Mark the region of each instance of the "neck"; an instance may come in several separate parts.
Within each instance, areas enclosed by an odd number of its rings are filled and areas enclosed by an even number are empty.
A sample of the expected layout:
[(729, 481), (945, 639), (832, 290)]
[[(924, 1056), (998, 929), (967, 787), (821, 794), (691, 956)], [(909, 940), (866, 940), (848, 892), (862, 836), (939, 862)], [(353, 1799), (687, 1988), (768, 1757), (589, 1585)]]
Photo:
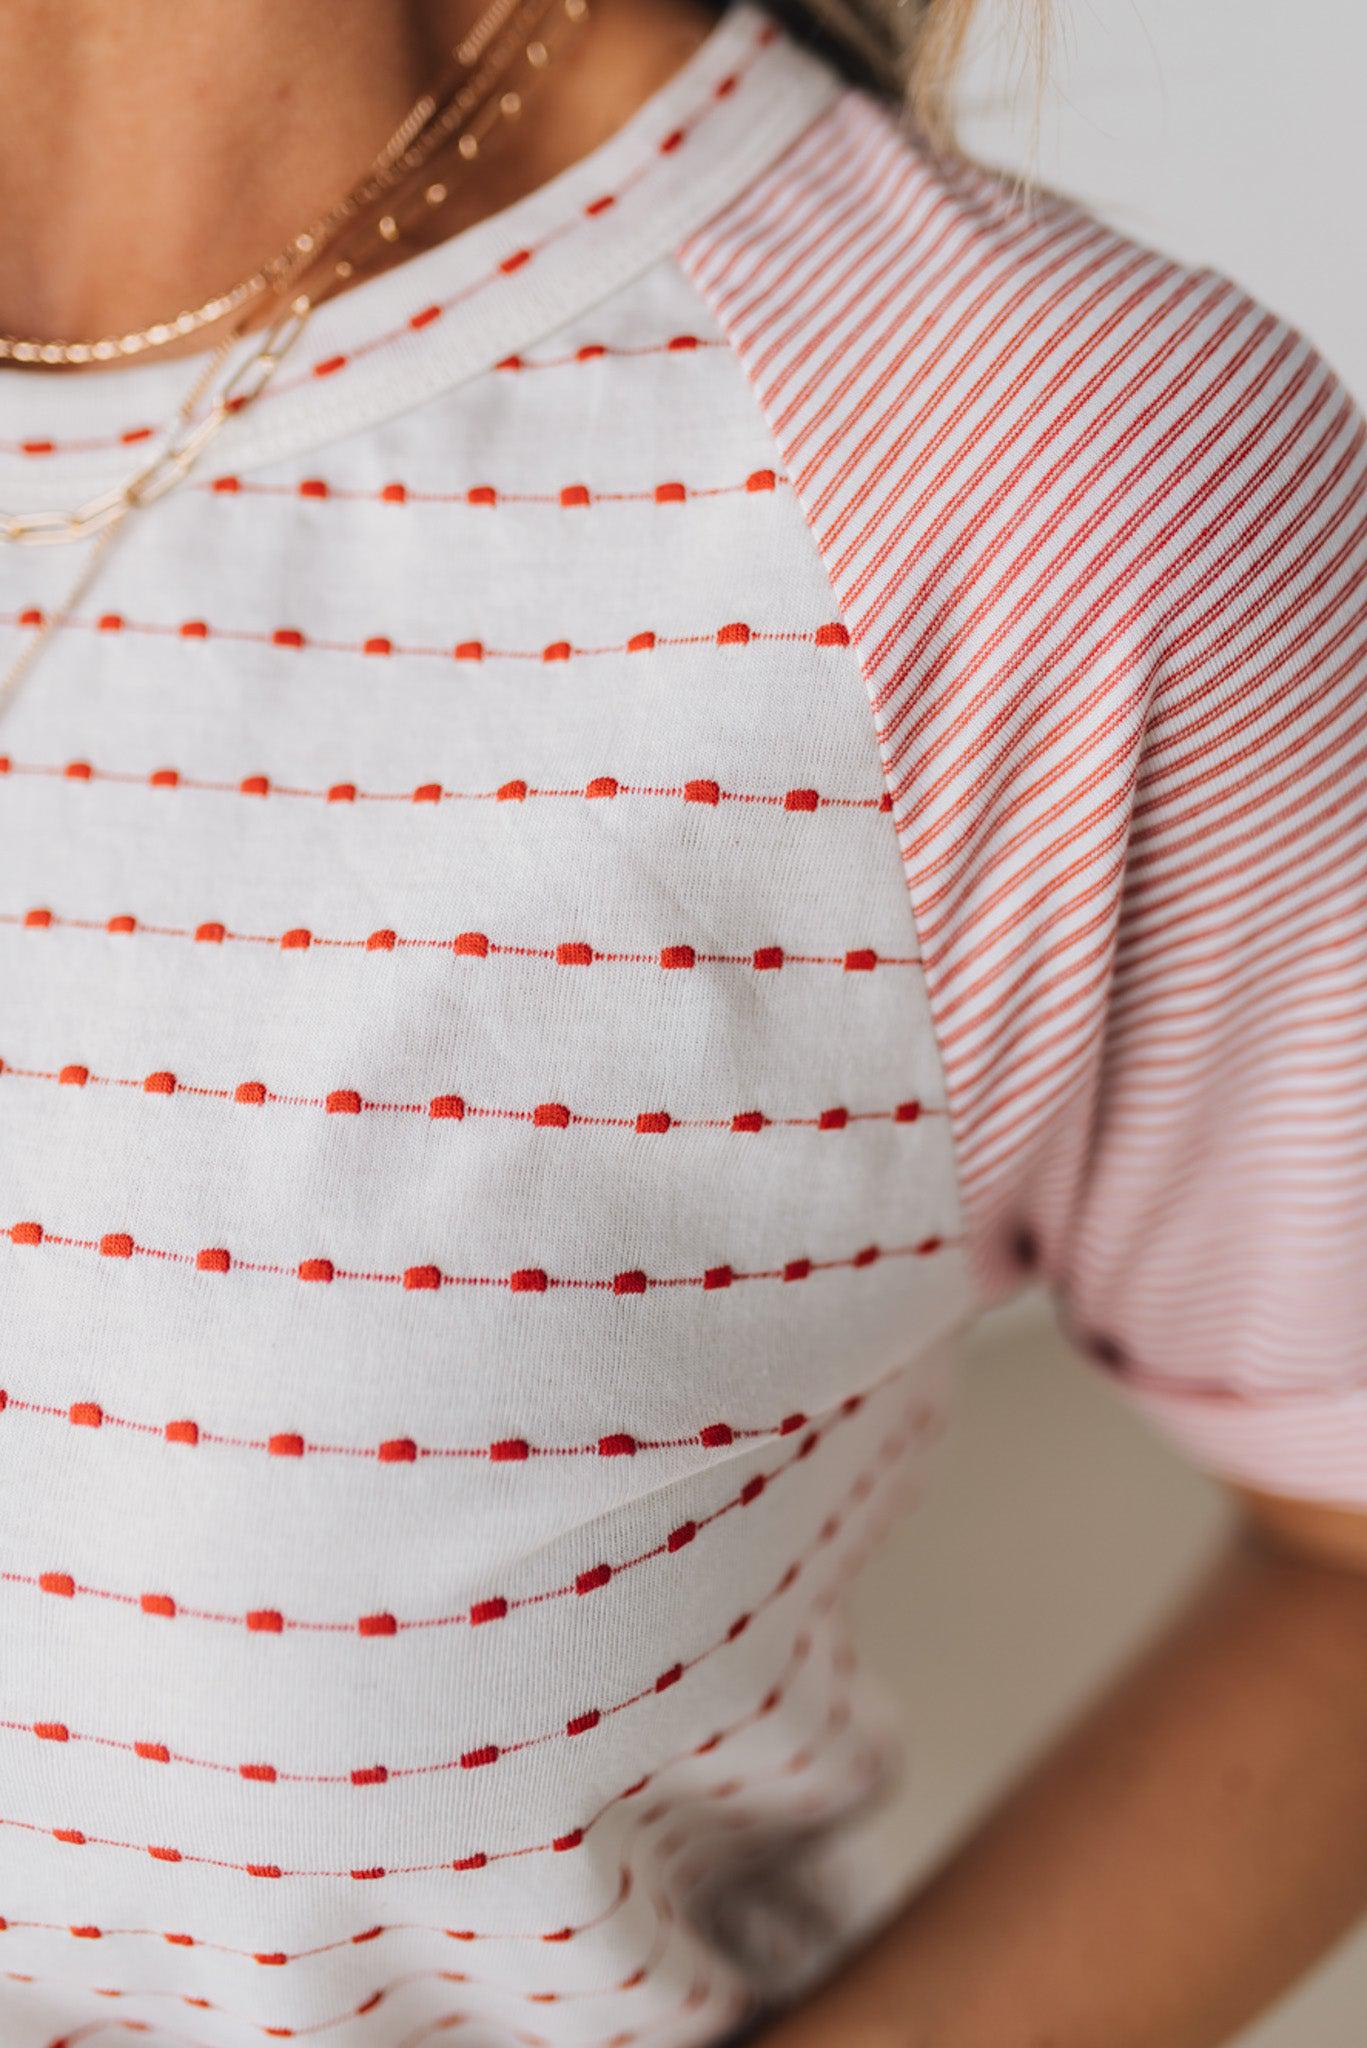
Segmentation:
[[(44, 339), (92, 338), (165, 320), (236, 284), (351, 187), (419, 94), (446, 69), (450, 50), (482, 12), (483, 0), (371, 0), (343, 7), (329, 0), (5, 0), (0, 26), (0, 331)], [(531, 189), (611, 133), (696, 44), (709, 21), (700, 0), (592, 0), (593, 20), (497, 150), (462, 175), (455, 205), (438, 224), (443, 235)]]

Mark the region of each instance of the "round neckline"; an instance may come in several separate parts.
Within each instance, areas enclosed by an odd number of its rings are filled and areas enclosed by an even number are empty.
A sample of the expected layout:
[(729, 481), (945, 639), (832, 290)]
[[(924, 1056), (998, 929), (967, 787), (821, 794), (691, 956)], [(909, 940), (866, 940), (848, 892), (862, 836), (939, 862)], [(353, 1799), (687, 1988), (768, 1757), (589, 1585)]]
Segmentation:
[[(752, 0), (738, 0), (689, 60), (604, 143), (514, 204), (319, 307), (266, 393), (223, 427), (213, 444), (212, 466), (242, 469), (280, 459), (381, 420), (510, 359), (611, 294), (680, 244), (794, 142), (841, 88), (833, 72), (796, 46)], [(196, 355), (75, 378), (52, 370), (0, 371), (0, 502), (9, 510), (69, 504), (83, 487), (106, 487), (150, 451), (205, 360)]]

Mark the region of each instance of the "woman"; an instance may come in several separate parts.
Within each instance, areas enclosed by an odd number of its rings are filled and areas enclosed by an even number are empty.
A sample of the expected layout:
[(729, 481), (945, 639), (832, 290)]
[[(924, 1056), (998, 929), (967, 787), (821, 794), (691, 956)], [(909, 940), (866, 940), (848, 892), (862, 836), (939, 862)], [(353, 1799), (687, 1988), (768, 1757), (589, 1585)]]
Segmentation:
[[(823, 11), (824, 51), (747, 5), (714, 19), (696, 0), (372, 0), (360, 6), (25, 0), (0, 27), (5, 678), (0, 1011), (4, 1329), (2, 2035), (7, 2048), (140, 2036), (226, 2048), (271, 2036), (374, 2043), (710, 2044), (757, 2025), (778, 2048), (1210, 2048), (1276, 1996), (1367, 1902), (1367, 1422), (1362, 1367), (1367, 479), (1361, 420), (1306, 343), (1240, 295), (917, 141), (871, 87), (892, 74), (894, 10)], [(841, 1591), (927, 1463), (944, 1421), (953, 1334), (1034, 1270), (1054, 1283), (1085, 1351), (1243, 1501), (1245, 1537), (1160, 1645), (862, 1955), (844, 1831), (887, 1780), (891, 1743), (842, 1641)], [(928, 125), (964, 8), (943, 0), (918, 24)]]

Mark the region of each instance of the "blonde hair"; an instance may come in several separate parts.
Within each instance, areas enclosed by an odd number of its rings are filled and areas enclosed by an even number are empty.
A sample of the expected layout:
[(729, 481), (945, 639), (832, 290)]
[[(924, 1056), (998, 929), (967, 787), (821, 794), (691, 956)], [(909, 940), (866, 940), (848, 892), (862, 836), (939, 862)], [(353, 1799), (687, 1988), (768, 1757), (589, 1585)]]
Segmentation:
[[(930, 139), (943, 147), (952, 147), (954, 130), (954, 85), (979, 0), (788, 0), (784, 13), (804, 27), (855, 75), (880, 90), (905, 100), (914, 119)], [(1037, 73), (1043, 62), (1047, 0), (1016, 0), (1024, 37)]]

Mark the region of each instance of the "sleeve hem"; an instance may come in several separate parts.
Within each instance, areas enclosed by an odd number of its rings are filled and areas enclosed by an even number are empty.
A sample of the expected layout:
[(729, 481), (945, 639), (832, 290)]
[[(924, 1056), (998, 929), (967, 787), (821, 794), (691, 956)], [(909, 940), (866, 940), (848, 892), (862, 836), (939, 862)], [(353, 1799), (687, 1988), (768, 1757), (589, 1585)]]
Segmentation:
[(1367, 1510), (1367, 1385), (1326, 1393), (1188, 1392), (1125, 1384), (1122, 1378), (1116, 1382), (1123, 1397), (1195, 1463), (1213, 1475), (1262, 1492), (1358, 1510)]

